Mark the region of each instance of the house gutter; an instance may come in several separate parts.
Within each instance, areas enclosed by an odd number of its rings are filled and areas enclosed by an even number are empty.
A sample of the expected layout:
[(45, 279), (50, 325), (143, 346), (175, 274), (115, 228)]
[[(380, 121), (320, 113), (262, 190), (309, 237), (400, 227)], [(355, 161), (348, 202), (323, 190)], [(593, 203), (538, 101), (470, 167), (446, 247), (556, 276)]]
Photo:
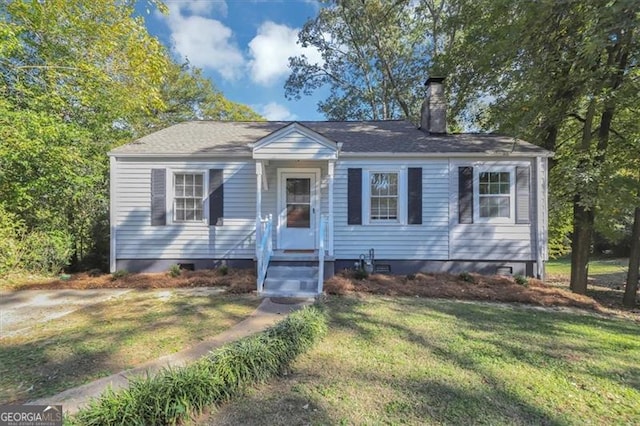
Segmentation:
[(397, 157), (401, 158), (405, 157), (428, 158), (454, 158), (497, 157), (521, 158), (544, 157), (553, 157), (555, 153), (549, 152), (523, 153), (518, 152), (498, 151), (493, 151), (473, 152), (448, 152), (425, 153), (415, 152), (374, 152), (370, 153), (362, 152), (341, 152), (339, 157), (347, 157), (351, 158), (356, 157), (370, 157), (374, 158), (387, 157)]
[[(554, 153), (550, 152), (528, 153), (517, 153), (500, 151), (472, 152), (462, 152), (448, 153), (444, 152), (432, 153), (404, 152), (345, 152), (341, 151), (338, 155), (339, 158), (402, 158), (474, 158), (478, 157), (501, 158), (531, 158), (535, 156), (544, 158), (553, 157)], [(169, 153), (119, 153), (109, 152), (108, 157), (125, 158), (222, 158), (247, 159), (255, 159), (250, 153), (181, 153), (177, 152)], [(319, 160), (326, 161), (332, 158), (306, 158), (310, 160)]]

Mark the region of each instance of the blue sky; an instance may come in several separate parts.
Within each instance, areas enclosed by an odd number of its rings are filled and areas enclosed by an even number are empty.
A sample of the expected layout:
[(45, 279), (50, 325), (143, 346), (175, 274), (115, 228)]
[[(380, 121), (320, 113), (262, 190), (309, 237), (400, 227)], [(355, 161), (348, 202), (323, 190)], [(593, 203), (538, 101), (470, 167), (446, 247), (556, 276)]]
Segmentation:
[(317, 110), (317, 103), (323, 93), (316, 93), (297, 102), (285, 100), (283, 84), (289, 74), (288, 57), (305, 53), (309, 58), (320, 61), (320, 55), (316, 50), (304, 49), (296, 43), (298, 31), (308, 19), (315, 17), (320, 5), (313, 0), (164, 0), (170, 11), (168, 15), (140, 10), (150, 32), (164, 43), (179, 62), (187, 59), (194, 65), (201, 68), (228, 99), (248, 105), (270, 120), (320, 120), (324, 118)]

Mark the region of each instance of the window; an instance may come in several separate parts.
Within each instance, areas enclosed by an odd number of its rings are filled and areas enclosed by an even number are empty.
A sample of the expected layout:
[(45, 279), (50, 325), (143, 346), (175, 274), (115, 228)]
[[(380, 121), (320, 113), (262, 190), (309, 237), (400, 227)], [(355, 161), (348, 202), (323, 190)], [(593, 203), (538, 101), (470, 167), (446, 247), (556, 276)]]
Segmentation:
[(203, 220), (203, 202), (204, 186), (203, 188), (204, 177), (204, 173), (175, 173), (173, 186), (174, 192), (174, 222), (198, 222)]
[(370, 200), (370, 221), (397, 220), (399, 216), (398, 207), (398, 194), (399, 180), (398, 173), (390, 172), (369, 172)]
[(511, 180), (512, 174), (510, 171), (497, 170), (495, 171), (480, 171), (478, 177), (478, 215), (480, 219), (486, 219), (497, 218), (508, 219), (512, 217), (512, 184)]

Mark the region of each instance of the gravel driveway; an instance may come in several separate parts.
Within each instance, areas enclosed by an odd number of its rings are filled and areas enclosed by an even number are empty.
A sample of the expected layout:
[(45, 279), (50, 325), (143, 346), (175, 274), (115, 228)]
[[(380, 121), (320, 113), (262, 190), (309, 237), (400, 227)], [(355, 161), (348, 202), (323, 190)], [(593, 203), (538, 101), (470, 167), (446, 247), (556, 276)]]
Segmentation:
[(132, 290), (129, 289), (96, 289), (94, 290), (30, 290), (10, 292), (6, 291), (0, 291), (0, 339), (22, 333), (34, 325), (67, 315), (79, 309), (111, 299), (116, 298)]

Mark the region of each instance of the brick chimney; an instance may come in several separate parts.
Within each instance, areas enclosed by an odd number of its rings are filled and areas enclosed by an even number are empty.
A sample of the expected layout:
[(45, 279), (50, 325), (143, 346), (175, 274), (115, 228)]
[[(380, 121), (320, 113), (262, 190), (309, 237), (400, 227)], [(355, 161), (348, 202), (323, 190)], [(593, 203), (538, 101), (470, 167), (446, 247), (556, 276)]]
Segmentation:
[(425, 84), (427, 88), (426, 97), (422, 105), (420, 127), (425, 132), (435, 134), (442, 134), (446, 133), (446, 103), (444, 93), (444, 77), (429, 77)]

